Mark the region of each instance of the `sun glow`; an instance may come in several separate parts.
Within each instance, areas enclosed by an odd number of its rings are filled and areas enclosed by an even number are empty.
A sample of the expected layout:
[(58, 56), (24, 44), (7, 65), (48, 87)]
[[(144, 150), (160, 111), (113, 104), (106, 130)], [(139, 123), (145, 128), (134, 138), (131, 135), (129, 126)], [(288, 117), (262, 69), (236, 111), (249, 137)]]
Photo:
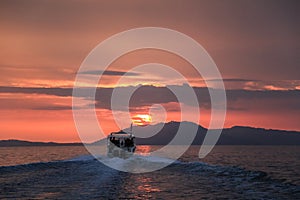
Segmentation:
[(152, 121), (152, 117), (148, 114), (136, 114), (138, 115), (134, 115), (132, 118), (133, 125), (134, 124), (140, 126), (144, 126), (149, 125)]

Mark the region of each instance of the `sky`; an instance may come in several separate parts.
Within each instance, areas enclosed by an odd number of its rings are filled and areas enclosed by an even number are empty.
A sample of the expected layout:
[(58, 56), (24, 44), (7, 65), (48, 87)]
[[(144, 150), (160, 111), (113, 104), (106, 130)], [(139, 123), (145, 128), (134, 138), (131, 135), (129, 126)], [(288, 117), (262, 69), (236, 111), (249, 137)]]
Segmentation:
[[(191, 37), (204, 47), (216, 64), (223, 78), (227, 96), (227, 114), (224, 127), (229, 127), (237, 125), (259, 127), (271, 129), (300, 130), (299, 120), (300, 110), (299, 98), (300, 94), (300, 54), (299, 1), (283, 0), (264, 0), (184, 1), (97, 1), (90, 0), (56, 1), (33, 0), (23, 1), (2, 0), (0, 6), (0, 139), (21, 139), (35, 141), (75, 142), (79, 140), (72, 114), (72, 89), (78, 69), (91, 50), (105, 39), (120, 32), (139, 27), (163, 27), (181, 32)], [(174, 77), (166, 70), (159, 71), (149, 65), (126, 76), (126, 80), (121, 85), (117, 85), (118, 80), (129, 70), (139, 65), (150, 63), (159, 63), (170, 66), (180, 72), (194, 89), (199, 101), (201, 116), (198, 123), (207, 128), (210, 120), (210, 102), (205, 83), (202, 77), (196, 73), (191, 64), (178, 56), (171, 53), (152, 49), (131, 52), (118, 58), (110, 65), (99, 83), (96, 98), (92, 103), (96, 106), (97, 116), (105, 134), (118, 130), (114, 122), (109, 102), (112, 90), (118, 86), (125, 92), (132, 87), (140, 87), (131, 99), (130, 106), (131, 115), (148, 114), (151, 106), (160, 104), (167, 112), (164, 116), (152, 116), (153, 124), (161, 121), (180, 120), (180, 105), (168, 89), (169, 86), (185, 88), (181, 79)], [(221, 80), (207, 80), (211, 82), (216, 82)], [(189, 108), (192, 117), (193, 108)], [(121, 116), (124, 110), (118, 110)], [(93, 77), (93, 72), (86, 72)]]

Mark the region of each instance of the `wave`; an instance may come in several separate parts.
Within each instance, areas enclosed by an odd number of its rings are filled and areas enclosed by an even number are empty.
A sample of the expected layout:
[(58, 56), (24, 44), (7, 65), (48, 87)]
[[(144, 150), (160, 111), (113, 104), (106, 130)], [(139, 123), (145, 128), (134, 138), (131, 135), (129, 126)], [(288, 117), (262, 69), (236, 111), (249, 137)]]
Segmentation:
[[(269, 197), (271, 198), (276, 197), (278, 192), (279, 197), (285, 198), (288, 194), (293, 200), (300, 192), (299, 186), (287, 184), (279, 180), (271, 179), (266, 172), (249, 170), (236, 166), (225, 166), (213, 165), (199, 161), (191, 162), (175, 161), (171, 159), (153, 156), (136, 155), (128, 159), (114, 158), (110, 158), (103, 156), (98, 156), (84, 155), (70, 159), (59, 161), (34, 163), (22, 165), (0, 167), (0, 200), (2, 194), (9, 194), (12, 196), (2, 196), (3, 197), (20, 198), (47, 197), (48, 194), (57, 195), (52, 198), (62, 198), (77, 199), (79, 195), (84, 195), (88, 199), (106, 199), (131, 198), (131, 194), (142, 196), (152, 191), (155, 196), (155, 191), (170, 191), (166, 188), (176, 189), (176, 191), (182, 191), (186, 190), (196, 194), (198, 193), (215, 196), (222, 195), (229, 197), (233, 194), (242, 195), (239, 197), (248, 197), (248, 195), (261, 199)], [(139, 174), (124, 173), (106, 166), (97, 160), (108, 162), (116, 168), (121, 167), (129, 163), (142, 161), (148, 164), (171, 164), (167, 167), (151, 173)], [(37, 195), (33, 196), (33, 190)], [(165, 196), (171, 193), (165, 192)]]
[(207, 163), (201, 162), (181, 162), (176, 164), (181, 166), (178, 167), (184, 167), (185, 169), (191, 173), (209, 176), (213, 178), (230, 178), (231, 180), (236, 179), (236, 180), (253, 181), (267, 181), (271, 179), (267, 172), (262, 171), (258, 171), (248, 170), (244, 168), (237, 166), (228, 166), (212, 165)]
[(138, 163), (145, 162), (146, 165), (153, 164), (158, 164), (162, 163), (171, 165), (166, 169), (175, 169), (185, 171), (192, 173), (198, 173), (201, 175), (203, 172), (207, 175), (213, 175), (217, 177), (220, 176), (237, 177), (251, 179), (265, 179), (269, 178), (267, 173), (262, 171), (253, 171), (247, 170), (243, 168), (235, 166), (223, 166), (213, 165), (206, 163), (198, 161), (194, 162), (185, 162), (156, 156), (146, 155), (135, 155), (127, 159), (117, 158), (119, 157), (110, 158), (103, 156), (82, 155), (82, 156), (75, 157), (67, 160), (47, 162), (41, 162), (33, 163), (11, 166), (0, 166), (0, 173), (17, 172), (17, 171), (46, 169), (70, 167), (74, 166), (91, 165), (95, 166), (98, 165), (102, 168), (106, 170), (113, 170), (99, 162), (97, 160), (101, 161), (107, 165), (111, 166), (116, 169), (121, 168), (121, 167), (130, 163)]
[[(146, 155), (135, 155), (127, 159), (117, 158), (119, 157), (110, 158), (103, 156), (82, 155), (82, 156), (75, 157), (67, 160), (46, 162), (40, 162), (10, 166), (0, 166), (0, 174), (11, 173), (16, 173), (21, 171), (38, 170), (60, 168), (66, 168), (80, 166), (92, 166), (95, 168), (99, 167), (107, 171), (116, 171), (115, 169), (121, 169), (125, 166), (131, 163), (139, 163), (143, 162), (147, 165), (164, 163), (165, 164), (171, 164), (163, 170), (173, 170), (192, 173), (196, 174), (201, 175), (205, 174), (206, 176), (217, 177), (225, 177), (248, 180), (262, 180), (266, 181), (271, 179), (267, 172), (262, 171), (258, 171), (248, 170), (244, 168), (237, 166), (226, 166), (214, 165), (198, 161), (190, 162), (185, 162), (156, 156)], [(113, 169), (107, 166), (112, 166), (114, 169)], [(105, 163), (106, 165), (102, 164)]]

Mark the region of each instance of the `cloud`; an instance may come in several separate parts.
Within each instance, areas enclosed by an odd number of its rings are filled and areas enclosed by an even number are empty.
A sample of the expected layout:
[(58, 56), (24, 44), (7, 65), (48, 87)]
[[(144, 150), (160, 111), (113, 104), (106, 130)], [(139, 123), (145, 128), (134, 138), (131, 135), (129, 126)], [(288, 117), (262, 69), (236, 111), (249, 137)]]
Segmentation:
[(5, 65), (0, 63), (0, 71), (1, 69), (0, 78), (0, 85), (11, 86), (16, 86), (20, 87), (22, 86), (45, 87), (56, 87), (54, 86), (63, 87), (69, 87), (73, 85), (73, 80), (75, 77), (74, 70), (66, 67), (51, 66), (43, 65)]
[(0, 86), (0, 93), (12, 93), (35, 94), (43, 94), (57, 96), (68, 97), (72, 96), (72, 88), (47, 88), (21, 87), (10, 87)]
[(223, 81), (226, 88), (226, 89), (231, 90), (241, 89), (248, 90), (293, 90), (298, 89), (296, 88), (300, 86), (300, 80), (261, 80), (249, 79), (229, 78), (226, 78), (222, 79), (210, 79), (205, 81), (212, 82), (218, 82)]
[[(300, 96), (300, 90), (282, 90), (284, 91), (271, 90), (257, 91), (245, 90), (239, 89), (241, 90), (228, 90), (226, 91), (228, 106), (228, 110), (243, 112), (244, 111), (254, 110), (269, 111), (280, 110), (285, 112), (290, 111), (295, 112), (300, 112), (300, 106), (299, 102)], [(168, 105), (168, 110), (172, 110), (169, 103), (178, 102), (176, 97), (168, 87), (144, 86), (136, 87), (130, 86), (132, 87), (120, 87), (115, 89), (124, 94), (129, 93), (132, 89), (136, 89), (136, 90), (131, 97), (130, 102), (130, 106), (133, 110), (144, 109), (153, 105), (156, 104)], [(7, 87), (0, 87), (0, 93), (8, 93), (17, 95), (21, 93), (26, 94), (48, 95), (60, 97), (72, 97), (72, 88), (29, 88)], [(111, 98), (114, 88), (98, 88), (95, 97), (96, 101), (95, 103), (97, 108), (106, 109), (111, 109)], [(199, 102), (200, 107), (206, 109), (210, 109), (210, 96), (207, 88), (193, 87), (194, 90)], [(71, 106), (63, 106), (49, 105), (48, 109), (47, 106), (38, 106), (32, 109), (58, 110), (71, 109)], [(94, 97), (88, 96), (90, 88), (82, 88), (82, 93), (79, 97), (90, 100)], [(176, 91), (184, 90), (184, 86), (168, 86), (175, 88)], [(122, 105), (118, 105), (118, 109), (123, 110), (127, 109), (128, 105)], [(189, 102), (180, 102), (188, 105), (189, 105)], [(6, 105), (2, 103), (2, 108)], [(176, 107), (174, 110), (178, 110)]]
[(32, 108), (32, 110), (51, 110), (55, 111), (64, 110), (72, 110), (72, 106), (64, 106), (52, 105), (48, 105), (46, 106), (37, 106)]
[(226, 82), (259, 82), (259, 80), (242, 79), (232, 78), (226, 78), (222, 79), (210, 79), (205, 81), (217, 82), (221, 81)]
[[(216, 1), (191, 1), (187, 6), (168, 0), (163, 3), (159, 1), (133, 1), (130, 5), (126, 2), (112, 1), (91, 1), (87, 3), (83, 1), (43, 1), (29, 0), (25, 2), (19, 1), (0, 1), (1, 25), (1, 50), (3, 63), (21, 62), (27, 64), (50, 63), (68, 63), (75, 71), (89, 51), (101, 41), (116, 33), (135, 27), (139, 27), (151, 24), (156, 24), (161, 27), (168, 27), (182, 32), (189, 35), (204, 46), (218, 65), (222, 74), (228, 77), (242, 77), (246, 79), (295, 79), (299, 78), (299, 25), (298, 0), (284, 1), (226, 1), (222, 2)], [(172, 66), (167, 58), (163, 63)]]
[(106, 71), (100, 70), (93, 70), (89, 71), (84, 71), (80, 73), (82, 74), (93, 75), (97, 75), (102, 74), (108, 76), (124, 76), (122, 75), (131, 76), (136, 76), (140, 75), (139, 73), (131, 72), (118, 71), (112, 70), (104, 70)]

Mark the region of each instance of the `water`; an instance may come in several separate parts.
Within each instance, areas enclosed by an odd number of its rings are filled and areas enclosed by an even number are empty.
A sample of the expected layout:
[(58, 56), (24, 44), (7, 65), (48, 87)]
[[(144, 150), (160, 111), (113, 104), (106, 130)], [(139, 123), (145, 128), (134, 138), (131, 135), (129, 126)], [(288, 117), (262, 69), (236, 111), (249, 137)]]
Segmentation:
[[(7, 198), (24, 199), (125, 199), (229, 199), (300, 199), (300, 146), (218, 146), (204, 159), (200, 160), (197, 156), (199, 147), (195, 146), (190, 148), (187, 153), (182, 156), (179, 161), (163, 169), (154, 172), (141, 174), (134, 174), (122, 172), (106, 167), (87, 153), (84, 147), (18, 147), (0, 148), (0, 195), (0, 199)], [(149, 163), (164, 162), (164, 158), (157, 158), (145, 155), (150, 151), (161, 147), (155, 146), (139, 146), (138, 152), (144, 154), (125, 161), (115, 157), (111, 161), (117, 164), (125, 164), (136, 159), (146, 159)], [(101, 159), (110, 159), (103, 156)]]

